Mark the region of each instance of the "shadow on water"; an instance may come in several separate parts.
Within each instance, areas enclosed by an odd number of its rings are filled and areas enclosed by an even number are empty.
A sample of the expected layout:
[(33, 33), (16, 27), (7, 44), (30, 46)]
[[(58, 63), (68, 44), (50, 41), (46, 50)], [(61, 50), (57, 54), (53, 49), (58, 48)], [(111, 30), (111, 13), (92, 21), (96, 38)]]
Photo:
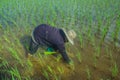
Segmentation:
[(24, 36), (20, 38), (20, 42), (22, 45), (25, 51), (25, 55), (26, 57), (29, 52), (29, 45), (31, 37), (30, 35), (24, 35)]

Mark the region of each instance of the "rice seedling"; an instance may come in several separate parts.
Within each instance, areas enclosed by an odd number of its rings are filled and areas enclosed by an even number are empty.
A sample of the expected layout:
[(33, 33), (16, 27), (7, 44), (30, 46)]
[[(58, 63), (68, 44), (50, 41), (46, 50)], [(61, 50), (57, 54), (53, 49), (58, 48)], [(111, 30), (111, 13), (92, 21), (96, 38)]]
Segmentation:
[(119, 25), (120, 27), (120, 21), (118, 16), (118, 19), (116, 21), (116, 27), (114, 31), (113, 33), (112, 31), (112, 36), (114, 43), (115, 46), (117, 41), (118, 41), (120, 28)]
[[(52, 70), (54, 69), (50, 66), (48, 66), (46, 67), (48, 68), (43, 70), (43, 74), (47, 80), (51, 80), (52, 79), (56, 80), (60, 80), (60, 76), (57, 75), (55, 71), (56, 70)], [(60, 69), (61, 68), (57, 68), (61, 71), (62, 68)], [(62, 72), (61, 73), (62, 75)]]
[(84, 45), (83, 41), (83, 38), (81, 34), (79, 33), (78, 38), (79, 36), (80, 45), (82, 49)]
[(97, 66), (97, 61), (96, 54), (93, 55), (93, 61), (95, 69)]
[(8, 61), (0, 57), (0, 61), (1, 65), (0, 63), (0, 68), (4, 66), (4, 68), (7, 68), (8, 64)]
[(3, 39), (10, 44), (11, 43), (9, 39), (5, 36), (3, 36)]
[(98, 46), (99, 47), (95, 47), (95, 54), (98, 59), (99, 57), (101, 52), (101, 48)]
[[(0, 57), (0, 74), (2, 73), (4, 73), (2, 74), (7, 73), (7, 71), (9, 64), (8, 66), (8, 61), (7, 60)], [(1, 76), (2, 75), (0, 75), (0, 76)]]
[(106, 50), (106, 51), (108, 58), (111, 58), (109, 59), (113, 61), (113, 55), (111, 51), (111, 49), (110, 51), (107, 47)]
[(89, 67), (88, 66), (86, 67), (87, 79), (90, 80), (91, 80), (91, 73)]
[(8, 76), (7, 78), (8, 74), (9, 66), (8, 61), (2, 58), (0, 60), (0, 79), (4, 80), (8, 80)]
[(63, 75), (64, 71), (63, 67), (57, 67), (57, 68), (61, 75), (62, 73)]
[(80, 52), (76, 54), (76, 55), (77, 58), (80, 64), (82, 61), (81, 53)]
[(14, 49), (9, 47), (8, 49), (12, 55), (12, 56), (18, 60), (20, 60), (19, 56), (17, 54), (16, 50), (14, 50)]
[(99, 45), (101, 46), (104, 41), (107, 34), (109, 30), (109, 26), (107, 26), (103, 29), (102, 30), (101, 34), (102, 32), (101, 37), (102, 35)]
[(56, 61), (59, 62), (62, 57), (61, 55), (57, 55)]
[(29, 67), (30, 68), (34, 67), (33, 66), (32, 62), (31, 62), (28, 58), (27, 63)]
[(10, 68), (12, 69), (8, 71), (11, 75), (12, 76), (12, 80), (17, 80), (15, 79), (22, 80), (21, 76), (18, 69), (17, 68), (17, 67), (13, 68)]
[(80, 50), (79, 51), (77, 47), (74, 48), (76, 52), (76, 55), (75, 55), (79, 62), (80, 64), (82, 61), (81, 51)]
[(47, 66), (48, 70), (51, 74), (55, 74), (54, 73), (51, 67), (49, 66)]
[(60, 77), (55, 74), (54, 76), (54, 80), (61, 80), (61, 77)]
[(49, 76), (49, 72), (48, 74), (47, 70), (44, 69), (43, 72), (43, 77), (44, 75), (46, 79), (49, 80), (50, 80)]
[(113, 64), (113, 65), (110, 70), (112, 74), (112, 77), (115, 78), (118, 74), (119, 72), (118, 67), (115, 61)]
[(97, 30), (96, 36), (97, 35), (99, 35), (101, 30), (100, 30), (102, 25), (102, 21), (98, 18), (100, 17), (97, 17), (98, 19), (97, 27), (98, 25)]
[(18, 52), (14, 49), (10, 47), (8, 49), (14, 59), (15, 57), (16, 61), (17, 59), (19, 63), (23, 66), (22, 60), (21, 59), (18, 54)]

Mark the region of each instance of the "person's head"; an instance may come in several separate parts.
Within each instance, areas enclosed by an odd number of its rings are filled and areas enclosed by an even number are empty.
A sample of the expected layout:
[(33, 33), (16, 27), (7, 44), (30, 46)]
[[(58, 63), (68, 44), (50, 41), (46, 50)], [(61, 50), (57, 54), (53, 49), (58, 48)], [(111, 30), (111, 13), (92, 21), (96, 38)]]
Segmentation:
[(69, 42), (73, 45), (74, 45), (74, 40), (76, 37), (76, 32), (73, 30), (67, 30), (63, 29), (63, 30), (66, 35)]

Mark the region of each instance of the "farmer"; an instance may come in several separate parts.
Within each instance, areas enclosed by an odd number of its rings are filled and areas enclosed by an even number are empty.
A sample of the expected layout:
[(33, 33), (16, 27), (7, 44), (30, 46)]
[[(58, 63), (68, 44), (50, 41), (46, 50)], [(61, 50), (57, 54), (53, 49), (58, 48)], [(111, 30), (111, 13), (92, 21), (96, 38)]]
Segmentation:
[(66, 42), (71, 42), (69, 43), (74, 44), (73, 40), (76, 36), (76, 33), (72, 30), (68, 31), (68, 32), (63, 29), (60, 29), (53, 27), (50, 26), (45, 24), (40, 24), (42, 25), (37, 26), (33, 31), (31, 39), (29, 48), (30, 54), (34, 54), (37, 50), (39, 45), (40, 46), (45, 46), (50, 47), (54, 49), (54, 51), (59, 51), (57, 52), (61, 53), (62, 56), (65, 62), (69, 64), (71, 61), (68, 56), (66, 52), (65, 45)]

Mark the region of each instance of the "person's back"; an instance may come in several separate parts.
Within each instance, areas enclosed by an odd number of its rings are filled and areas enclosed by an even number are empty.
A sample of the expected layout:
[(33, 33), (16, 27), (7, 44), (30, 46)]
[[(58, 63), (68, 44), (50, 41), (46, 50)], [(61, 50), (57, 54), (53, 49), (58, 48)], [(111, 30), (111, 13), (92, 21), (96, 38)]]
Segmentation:
[(40, 42), (42, 41), (43, 42), (47, 41), (48, 42), (55, 45), (60, 45), (58, 44), (64, 45), (64, 41), (60, 33), (58, 28), (52, 27), (48, 25), (44, 24), (38, 26), (34, 29), (33, 34), (34, 38), (37, 43), (42, 44)]

